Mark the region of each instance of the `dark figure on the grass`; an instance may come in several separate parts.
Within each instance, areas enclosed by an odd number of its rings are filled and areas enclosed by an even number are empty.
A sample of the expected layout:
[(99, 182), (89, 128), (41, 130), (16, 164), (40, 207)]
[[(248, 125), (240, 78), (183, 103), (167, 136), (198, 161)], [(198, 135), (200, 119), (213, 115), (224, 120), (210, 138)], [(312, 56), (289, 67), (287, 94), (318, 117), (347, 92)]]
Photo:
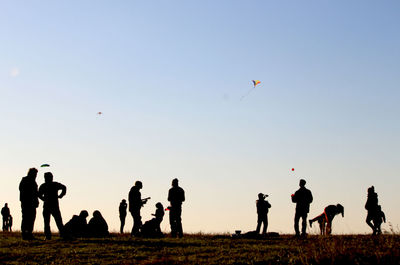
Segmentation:
[(123, 199), (120, 204), (119, 207), (119, 216), (121, 224), (120, 229), (120, 233), (123, 233), (124, 225), (125, 225), (125, 221), (127, 213), (127, 204), (125, 199)]
[(327, 234), (325, 235), (330, 235), (332, 231), (332, 222), (336, 214), (342, 214), (342, 217), (344, 217), (344, 207), (340, 204), (336, 204), (338, 205), (330, 205), (325, 208), (323, 213), (314, 218), (310, 220), (309, 221), (310, 227), (312, 227), (312, 223), (316, 221), (319, 223), (320, 230), (320, 234), (322, 235)]
[(135, 184), (130, 190), (128, 198), (129, 198), (129, 210), (133, 218), (133, 227), (131, 233), (132, 236), (137, 236), (139, 233), (142, 224), (140, 212), (142, 206), (146, 203), (149, 198), (143, 199), (141, 197), (140, 188), (141, 190), (143, 186), (141, 181), (136, 181)]
[(12, 215), (9, 215), (8, 219), (7, 223), (8, 221), (8, 226), (7, 224), (8, 228), (8, 231), (12, 232), (13, 219)]
[(75, 237), (77, 238), (82, 237), (86, 237), (87, 235), (88, 226), (86, 218), (88, 217), (88, 213), (86, 210), (82, 210), (79, 215), (73, 215), (73, 216), (70, 221), (67, 222), (64, 226), (64, 232), (65, 236), (70, 237)]
[(267, 231), (268, 223), (268, 216), (269, 208), (271, 208), (271, 204), (267, 201), (264, 199), (269, 196), (268, 195), (260, 193), (258, 195), (258, 200), (256, 201), (257, 213), (258, 216), (257, 223), (256, 233), (259, 234), (261, 227), (262, 223), (263, 225), (263, 229), (262, 234), (265, 235)]
[(309, 211), (309, 207), (313, 199), (311, 191), (306, 188), (305, 187), (306, 181), (302, 178), (299, 183), (300, 188), (291, 196), (293, 204), (294, 203), (296, 203), (296, 209), (294, 221), (294, 228), (296, 233), (296, 237), (300, 235), (299, 226), (299, 221), (301, 217), (302, 219), (302, 229), (301, 234), (302, 236), (306, 236), (307, 216)]
[(23, 177), (19, 185), (20, 197), (22, 214), (21, 231), (23, 239), (34, 239), (32, 234), (34, 226), (36, 215), (36, 209), (39, 205), (38, 194), (38, 186), (36, 180), (38, 170), (35, 168), (30, 168), (28, 172), (26, 177)]
[(378, 210), (378, 196), (374, 189), (374, 186), (372, 186), (367, 190), (368, 194), (367, 201), (365, 205), (365, 209), (367, 210), (367, 214), (366, 223), (370, 226), (372, 230), (374, 235), (377, 233), (376, 228), (372, 222), (372, 221), (377, 214)]
[(159, 202), (156, 205), (156, 210), (155, 214), (151, 214), (155, 217), (154, 218), (148, 221), (146, 221), (142, 227), (141, 231), (143, 236), (150, 237), (161, 237), (164, 235), (161, 231), (160, 225), (163, 220), (164, 214), (165, 214), (163, 205)]
[(384, 213), (381, 209), (381, 207), (382, 206), (378, 205), (377, 210), (377, 212), (374, 218), (373, 217), (373, 222), (376, 230), (375, 230), (377, 234), (381, 234), (382, 233), (381, 228), (382, 221), (386, 223), (386, 218)]
[[(53, 181), (53, 176), (51, 172), (47, 172), (44, 174), (45, 182), (39, 188), (39, 198), (44, 201), (43, 210), (44, 225), (45, 235), (46, 239), (51, 239), (50, 220), (50, 216), (52, 215), (55, 221), (59, 231), (61, 237), (64, 237), (63, 230), (63, 223), (62, 218), (59, 207), (59, 198), (63, 198), (66, 193), (66, 186), (60, 183)], [(59, 190), (61, 192), (59, 195)]]
[(2, 219), (3, 223), (2, 227), (3, 231), (8, 231), (8, 222), (10, 214), (10, 208), (9, 210), (8, 205), (6, 202), (5, 204), (1, 211)]
[(107, 222), (105, 220), (102, 216), (100, 212), (100, 211), (97, 210), (93, 212), (93, 216), (90, 220), (88, 224), (88, 228), (89, 234), (91, 237), (107, 237), (109, 234)]
[(170, 212), (169, 217), (170, 215), (170, 219), (171, 233), (172, 237), (183, 237), (183, 231), (181, 219), (182, 208), (182, 204), (185, 200), (185, 195), (184, 191), (178, 184), (178, 179), (175, 178), (172, 182), (172, 187), (169, 191), (168, 196), (168, 201), (170, 202), (170, 206), (169, 208)]

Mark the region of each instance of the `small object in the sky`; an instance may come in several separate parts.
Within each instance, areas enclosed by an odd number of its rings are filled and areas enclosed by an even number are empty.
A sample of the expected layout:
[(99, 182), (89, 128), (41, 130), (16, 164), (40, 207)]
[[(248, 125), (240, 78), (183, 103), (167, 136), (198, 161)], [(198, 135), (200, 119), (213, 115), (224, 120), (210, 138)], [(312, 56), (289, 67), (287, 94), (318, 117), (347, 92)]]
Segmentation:
[(42, 164), (41, 167), (50, 167), (50, 165), (48, 164)]
[(296, 169), (292, 168), (292, 172), (293, 171)]
[(254, 87), (255, 87), (262, 82), (258, 80), (252, 80)]
[(99, 112), (96, 114), (101, 115), (102, 115), (102, 112)]

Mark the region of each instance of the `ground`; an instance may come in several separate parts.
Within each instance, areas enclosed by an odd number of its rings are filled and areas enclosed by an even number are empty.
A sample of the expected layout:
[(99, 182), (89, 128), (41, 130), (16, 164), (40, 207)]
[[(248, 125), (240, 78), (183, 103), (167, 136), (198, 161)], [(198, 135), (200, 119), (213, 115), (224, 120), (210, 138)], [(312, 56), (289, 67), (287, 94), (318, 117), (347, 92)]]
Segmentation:
[(357, 264), (400, 264), (400, 234), (374, 236), (366, 235), (320, 236), (313, 235), (306, 238), (296, 238), (291, 235), (285, 235), (256, 239), (242, 239), (232, 238), (228, 235), (187, 235), (181, 239), (167, 237), (160, 239), (133, 238), (128, 235), (112, 234), (110, 238), (100, 239), (79, 239), (65, 241), (54, 235), (54, 239), (45, 241), (43, 234), (35, 234), (36, 239), (31, 241), (22, 240), (19, 233), (0, 233), (0, 264), (141, 264), (342, 264), (346, 263)]

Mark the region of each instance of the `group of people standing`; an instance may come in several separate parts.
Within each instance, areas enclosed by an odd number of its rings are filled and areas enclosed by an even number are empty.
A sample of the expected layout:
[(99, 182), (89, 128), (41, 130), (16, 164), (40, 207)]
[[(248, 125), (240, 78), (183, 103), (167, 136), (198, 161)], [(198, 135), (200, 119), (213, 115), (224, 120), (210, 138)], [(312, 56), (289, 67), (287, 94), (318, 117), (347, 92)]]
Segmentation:
[(3, 223), (2, 226), (3, 231), (12, 231), (13, 219), (10, 213), (10, 208), (9, 210), (8, 205), (6, 202), (4, 206), (1, 210), (2, 220)]
[[(295, 193), (290, 196), (293, 203), (296, 203), (296, 207), (294, 221), (295, 236), (306, 236), (307, 218), (313, 198), (311, 191), (305, 187), (306, 183), (305, 179), (301, 179), (299, 183), (300, 188)], [(370, 226), (373, 231), (373, 235), (377, 234), (381, 234), (381, 226), (382, 222), (386, 222), (385, 214), (383, 212), (380, 205), (378, 205), (378, 197), (373, 185), (368, 190), (368, 196), (365, 208), (368, 212), (366, 223)], [(321, 214), (312, 219), (309, 220), (310, 228), (314, 222), (319, 222), (320, 234), (323, 235), (330, 235), (332, 231), (332, 221), (336, 215), (341, 214), (344, 218), (344, 207), (340, 204), (335, 205), (328, 205)], [(256, 234), (260, 233), (261, 224), (264, 224), (262, 234), (266, 234), (268, 223), (268, 212), (272, 205), (264, 199), (269, 196), (259, 192), (256, 204), (258, 217), (257, 222)], [(299, 225), (300, 218), (302, 221), (302, 228), (300, 234)]]
[[(88, 211), (82, 210), (79, 215), (74, 215), (71, 220), (64, 225), (59, 206), (59, 199), (63, 198), (66, 194), (67, 190), (66, 186), (60, 183), (53, 181), (53, 174), (49, 172), (44, 173), (45, 182), (38, 188), (36, 181), (38, 170), (35, 168), (30, 168), (26, 176), (22, 178), (19, 186), (22, 215), (21, 229), (22, 239), (33, 239), (33, 230), (36, 217), (36, 210), (39, 205), (39, 199), (43, 201), (43, 209), (44, 231), (46, 239), (51, 239), (50, 221), (50, 217), (53, 216), (61, 237), (65, 238), (76, 237), (103, 237), (109, 235), (107, 223), (101, 214), (98, 210), (94, 211), (91, 220), (87, 223)], [(162, 235), (160, 227), (164, 214), (164, 206), (160, 203), (156, 203), (156, 211), (153, 219), (142, 225), (140, 211), (149, 198), (142, 199), (140, 191), (143, 186), (141, 181), (137, 181), (131, 189), (129, 193), (129, 210), (133, 218), (134, 224), (131, 232), (132, 236), (145, 235), (158, 236)], [(172, 180), (172, 187), (169, 191), (168, 198), (170, 205), (166, 210), (170, 211), (171, 234), (175, 237), (183, 237), (183, 232), (181, 218), (182, 208), (182, 204), (185, 200), (184, 190), (178, 184), (178, 179)], [(123, 232), (128, 204), (123, 200), (120, 204), (119, 210), (121, 223), (120, 231)], [(5, 221), (10, 215), (7, 205), (2, 209), (3, 221), (3, 230), (7, 222)]]
[[(53, 180), (53, 175), (50, 171), (44, 174), (45, 182), (38, 188), (36, 181), (38, 170), (30, 167), (27, 176), (22, 178), (19, 186), (22, 214), (21, 231), (23, 239), (33, 239), (32, 235), (39, 199), (43, 201), (44, 232), (46, 239), (51, 239), (50, 222), (50, 217), (53, 216), (61, 237), (101, 237), (109, 235), (107, 223), (98, 210), (94, 211), (91, 220), (87, 223), (88, 212), (83, 209), (79, 215), (74, 215), (70, 221), (63, 225), (59, 204), (59, 200), (65, 196), (67, 190), (66, 186)], [(157, 202), (154, 218), (142, 224), (141, 209), (151, 197), (142, 199), (140, 190), (144, 187), (141, 181), (136, 181), (134, 186), (130, 190), (128, 196), (128, 203), (124, 198), (119, 205), (119, 215), (121, 223), (120, 232), (123, 233), (128, 208), (133, 218), (132, 236), (150, 236), (155, 237), (162, 236), (160, 225), (163, 220), (165, 211), (169, 211), (169, 218), (172, 237), (183, 237), (183, 232), (181, 216), (182, 212), (182, 204), (185, 200), (185, 192), (179, 185), (179, 180), (174, 178), (168, 193), (168, 200), (170, 204), (165, 210), (161, 203)], [(313, 198), (311, 191), (305, 187), (306, 181), (302, 178), (299, 183), (300, 188), (291, 196), (292, 203), (296, 203), (296, 208), (294, 220), (294, 227), (296, 236), (306, 236), (307, 218)], [(371, 228), (374, 234), (381, 234), (381, 223), (386, 221), (385, 216), (378, 202), (378, 196), (373, 186), (368, 189), (368, 197), (365, 208), (368, 212), (366, 222)], [(335, 216), (341, 214), (344, 218), (344, 207), (340, 204), (327, 206), (322, 213), (309, 221), (310, 228), (314, 222), (318, 222), (322, 234), (332, 234), (332, 222)], [(255, 233), (259, 234), (263, 224), (262, 234), (266, 234), (268, 225), (268, 214), (271, 204), (265, 200), (268, 195), (259, 193), (256, 203), (258, 219)], [(1, 211), (3, 218), (3, 231), (11, 230), (12, 220), (7, 202)], [(299, 227), (300, 218), (302, 220), (301, 234)]]
[[(144, 235), (149, 236), (160, 236), (162, 235), (160, 227), (164, 214), (165, 214), (163, 205), (159, 202), (156, 205), (156, 212), (153, 214), (154, 218), (142, 224), (142, 220), (140, 212), (142, 207), (146, 204), (150, 197), (142, 199), (140, 191), (143, 187), (142, 181), (136, 181), (134, 186), (130, 190), (128, 195), (129, 205), (129, 209), (125, 199), (122, 200), (119, 207), (119, 215), (121, 223), (120, 232), (123, 233), (124, 226), (128, 207), (133, 219), (133, 226), (131, 232), (132, 236)], [(168, 200), (171, 204), (165, 210), (169, 210), (171, 233), (172, 237), (183, 237), (183, 232), (181, 216), (182, 212), (182, 204), (185, 200), (185, 194), (183, 189), (179, 186), (179, 182), (176, 178), (172, 180), (172, 186), (169, 190), (168, 195)]]

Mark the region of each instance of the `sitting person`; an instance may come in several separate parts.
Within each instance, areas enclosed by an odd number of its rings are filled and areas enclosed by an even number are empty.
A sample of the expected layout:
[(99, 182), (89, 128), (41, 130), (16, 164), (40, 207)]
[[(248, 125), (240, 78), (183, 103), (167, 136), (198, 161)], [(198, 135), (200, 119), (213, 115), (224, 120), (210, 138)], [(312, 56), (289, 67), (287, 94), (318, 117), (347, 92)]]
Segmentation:
[(97, 210), (93, 212), (93, 216), (90, 220), (88, 224), (88, 232), (90, 237), (106, 237), (109, 235), (108, 226), (105, 220), (102, 216), (100, 212)]
[(377, 234), (382, 234), (381, 227), (382, 222), (385, 222), (386, 224), (386, 220), (384, 212), (382, 210), (380, 205), (378, 205), (377, 208), (376, 214), (373, 218), (373, 222), (375, 227), (375, 230)]
[(73, 216), (70, 221), (67, 222), (64, 227), (64, 231), (67, 237), (86, 237), (87, 235), (88, 226), (86, 218), (88, 217), (88, 213), (86, 210), (82, 210), (79, 215), (73, 215)]
[(142, 235), (148, 237), (162, 237), (163, 233), (161, 232), (160, 225), (163, 219), (164, 215), (165, 214), (163, 205), (160, 202), (156, 204), (156, 210), (155, 214), (151, 214), (156, 217), (150, 220), (145, 222), (141, 229)]
[(316, 221), (318, 221), (320, 228), (320, 234), (322, 235), (327, 234), (325, 235), (330, 235), (332, 230), (332, 222), (334, 218), (334, 216), (340, 213), (342, 214), (342, 217), (344, 217), (344, 207), (340, 204), (336, 204), (338, 205), (330, 205), (325, 208), (323, 213), (314, 218), (310, 220), (309, 221), (310, 227), (312, 227), (312, 223)]

